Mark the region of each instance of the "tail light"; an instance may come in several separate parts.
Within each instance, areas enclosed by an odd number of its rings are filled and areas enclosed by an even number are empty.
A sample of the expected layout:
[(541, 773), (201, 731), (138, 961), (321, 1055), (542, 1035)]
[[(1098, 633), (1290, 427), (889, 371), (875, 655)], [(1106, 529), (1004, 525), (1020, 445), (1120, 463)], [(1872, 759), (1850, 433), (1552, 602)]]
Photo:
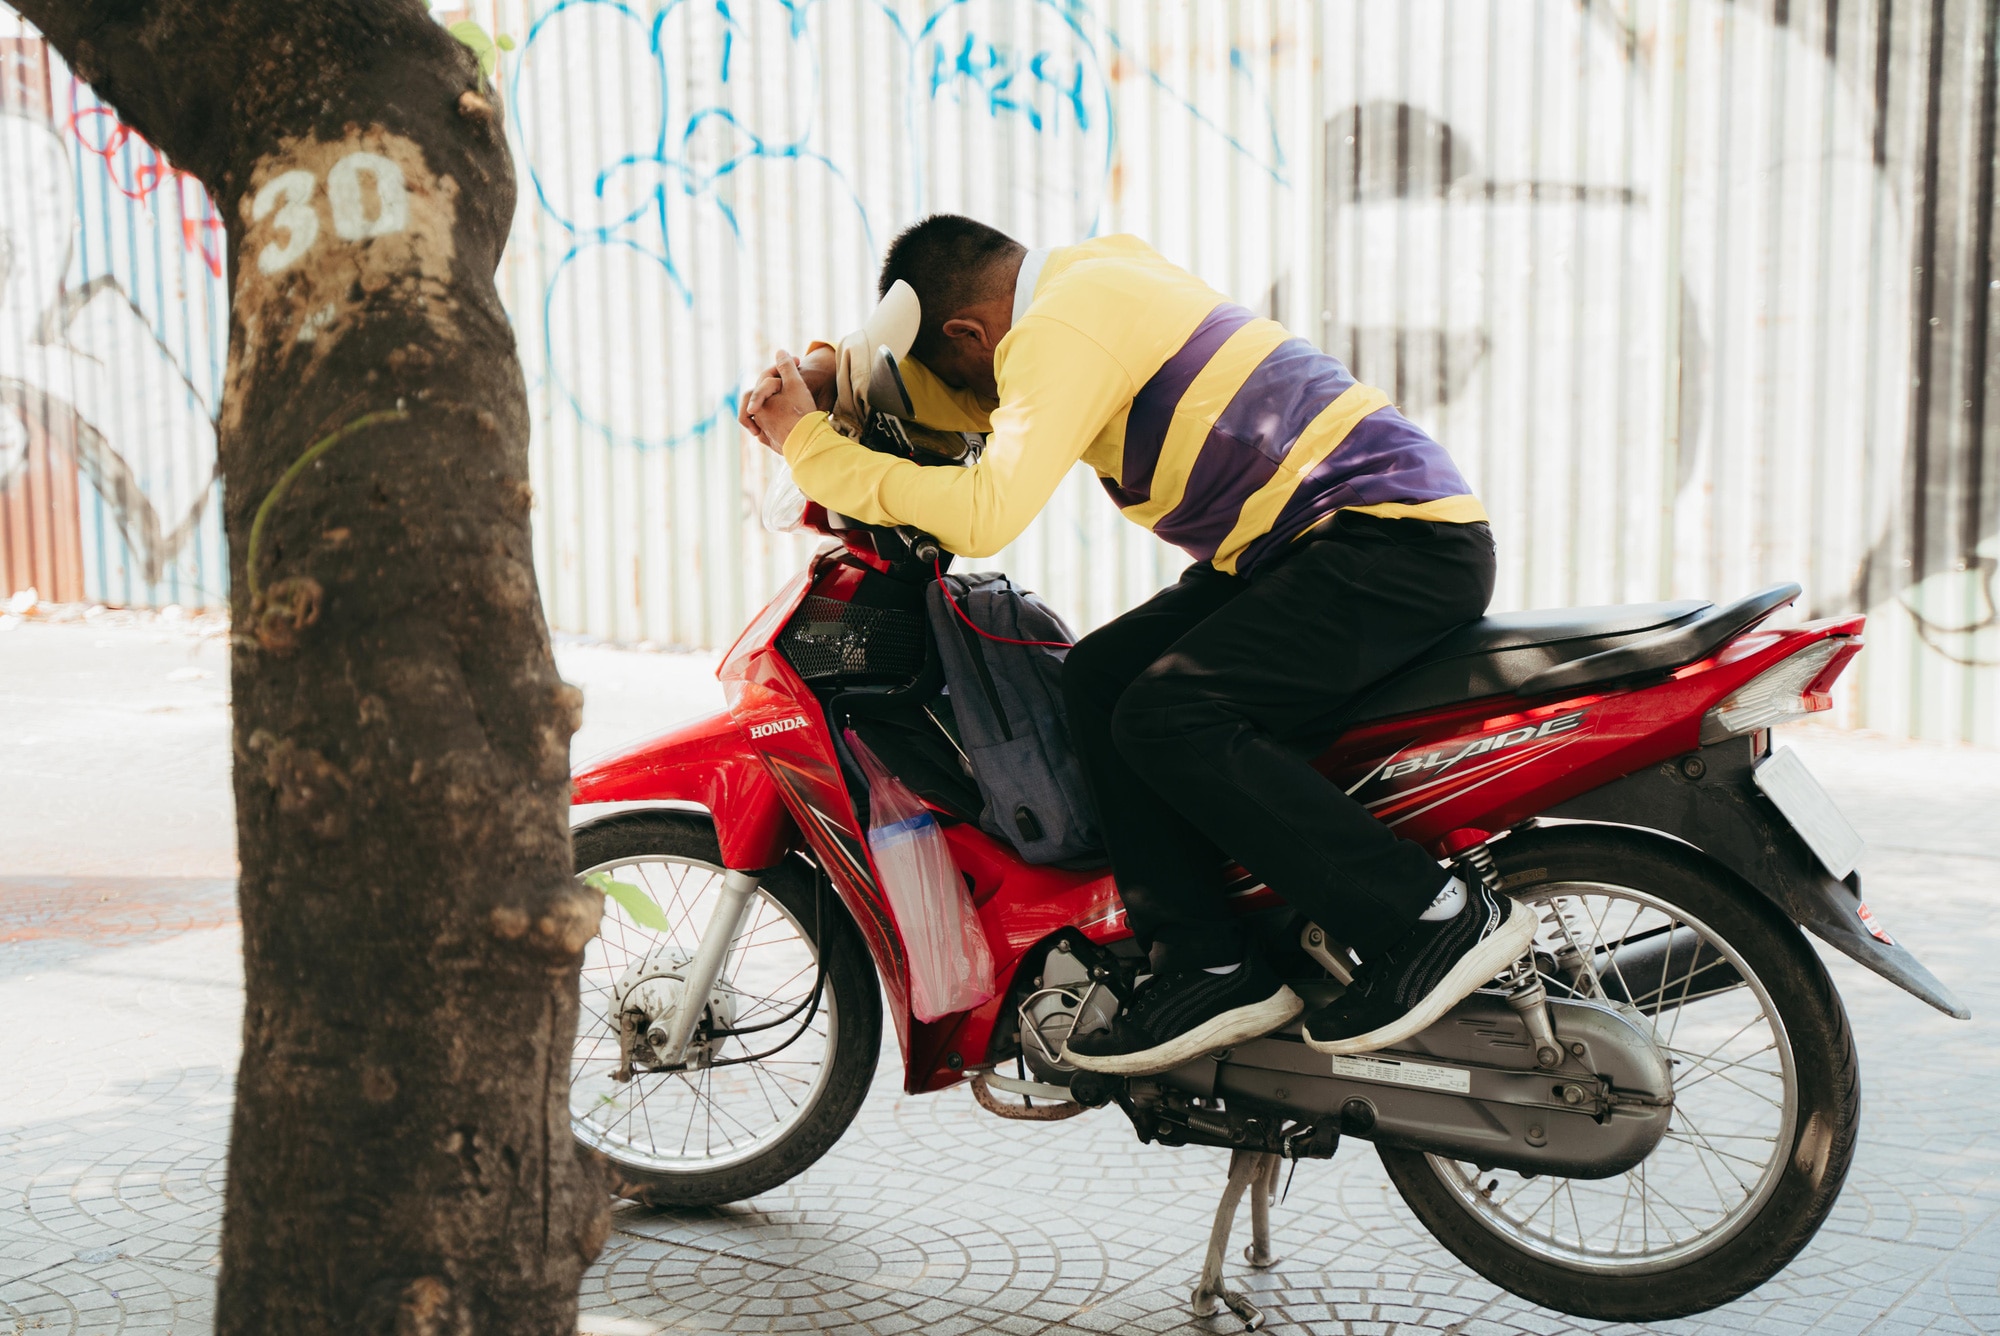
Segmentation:
[(1752, 679), (1710, 710), (1703, 718), (1699, 741), (1704, 745), (1794, 721), (1831, 708), (1830, 688), (1851, 657), (1863, 646), (1857, 636), (1830, 636), (1809, 643)]

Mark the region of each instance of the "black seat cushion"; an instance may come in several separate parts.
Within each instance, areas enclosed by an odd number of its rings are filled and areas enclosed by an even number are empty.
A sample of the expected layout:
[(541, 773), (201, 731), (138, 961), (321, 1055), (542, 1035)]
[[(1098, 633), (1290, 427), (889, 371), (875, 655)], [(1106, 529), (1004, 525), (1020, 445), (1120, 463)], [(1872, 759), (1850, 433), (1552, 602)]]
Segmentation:
[(1487, 617), (1455, 630), (1428, 651), (1361, 697), (1342, 716), (1347, 725), (1514, 691), (1542, 670), (1622, 645), (1691, 620), (1713, 606), (1697, 599), (1653, 603), (1537, 610)]

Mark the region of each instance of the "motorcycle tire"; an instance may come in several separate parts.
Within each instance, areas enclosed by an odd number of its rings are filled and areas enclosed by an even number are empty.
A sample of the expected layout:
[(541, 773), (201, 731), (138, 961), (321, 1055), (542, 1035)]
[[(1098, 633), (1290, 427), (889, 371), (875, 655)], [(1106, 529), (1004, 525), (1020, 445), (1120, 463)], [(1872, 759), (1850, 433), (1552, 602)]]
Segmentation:
[[(866, 945), (836, 895), (826, 894), (827, 922), (817, 921), (815, 872), (796, 856), (764, 876), (759, 893), (771, 897), (797, 925), (825, 966), (825, 988), (832, 1002), (824, 1063), (830, 1070), (826, 1082), (815, 1092), (810, 1108), (780, 1138), (751, 1158), (721, 1168), (662, 1171), (626, 1162), (577, 1134), (579, 1152), (602, 1163), (613, 1195), (655, 1207), (699, 1207), (743, 1200), (790, 1180), (820, 1159), (843, 1136), (865, 1099), (877, 1065), (882, 1027), (881, 993)], [(574, 837), (576, 875), (619, 860), (656, 859), (722, 867), (721, 856), (712, 821), (703, 814), (672, 811), (646, 811), (621, 814), (576, 830)]]
[(1517, 1243), (1483, 1219), (1445, 1181), (1443, 1168), (1423, 1152), (1378, 1146), (1379, 1157), (1403, 1199), (1431, 1234), (1464, 1263), (1496, 1285), (1542, 1306), (1579, 1317), (1632, 1322), (1662, 1321), (1714, 1309), (1755, 1289), (1787, 1265), (1813, 1237), (1831, 1211), (1850, 1166), (1857, 1139), (1860, 1096), (1858, 1058), (1844, 1007), (1823, 964), (1801, 930), (1754, 889), (1702, 854), (1647, 835), (1598, 827), (1564, 826), (1531, 831), (1497, 841), (1492, 847), (1505, 890), (1518, 898), (1531, 898), (1537, 886), (1585, 882), (1643, 890), (1704, 922), (1751, 965), (1774, 1006), (1791, 1044), (1798, 1091), (1781, 1173), (1760, 1207), (1706, 1253), (1636, 1274), (1612, 1274), (1558, 1261)]

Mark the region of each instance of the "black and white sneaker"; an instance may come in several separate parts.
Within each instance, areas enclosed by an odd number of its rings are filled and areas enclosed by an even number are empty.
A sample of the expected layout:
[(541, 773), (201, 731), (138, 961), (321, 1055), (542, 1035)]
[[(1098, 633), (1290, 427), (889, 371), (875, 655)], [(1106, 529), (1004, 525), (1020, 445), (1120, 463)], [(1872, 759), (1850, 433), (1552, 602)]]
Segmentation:
[(1303, 1003), (1254, 952), (1249, 959), (1228, 974), (1218, 974), (1198, 969), (1158, 974), (1143, 982), (1108, 1030), (1071, 1038), (1063, 1047), (1062, 1058), (1082, 1070), (1126, 1076), (1144, 1076), (1170, 1071), (1206, 1054), (1268, 1034), (1291, 1022), (1303, 1009)]
[(1432, 1026), (1455, 1005), (1507, 968), (1530, 948), (1536, 927), (1534, 913), (1510, 899), (1496, 895), (1475, 876), (1463, 907), (1455, 916), (1434, 922), (1419, 921), (1405, 939), (1373, 961), (1366, 962), (1342, 997), (1309, 1015), (1303, 1027), (1306, 1045), (1319, 1052), (1336, 1055), (1361, 1054), (1392, 1046)]

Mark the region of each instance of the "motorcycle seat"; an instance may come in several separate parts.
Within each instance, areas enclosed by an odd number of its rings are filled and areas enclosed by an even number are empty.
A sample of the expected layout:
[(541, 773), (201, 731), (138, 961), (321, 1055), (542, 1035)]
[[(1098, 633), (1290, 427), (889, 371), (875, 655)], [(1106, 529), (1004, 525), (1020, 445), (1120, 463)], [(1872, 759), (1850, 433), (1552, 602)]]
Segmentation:
[(1666, 602), (1524, 611), (1485, 617), (1456, 629), (1393, 676), (1376, 685), (1342, 714), (1347, 725), (1440, 707), (1485, 696), (1514, 693), (1546, 670), (1629, 644), (1693, 622), (1714, 606), (1703, 600), (1675, 600)]

